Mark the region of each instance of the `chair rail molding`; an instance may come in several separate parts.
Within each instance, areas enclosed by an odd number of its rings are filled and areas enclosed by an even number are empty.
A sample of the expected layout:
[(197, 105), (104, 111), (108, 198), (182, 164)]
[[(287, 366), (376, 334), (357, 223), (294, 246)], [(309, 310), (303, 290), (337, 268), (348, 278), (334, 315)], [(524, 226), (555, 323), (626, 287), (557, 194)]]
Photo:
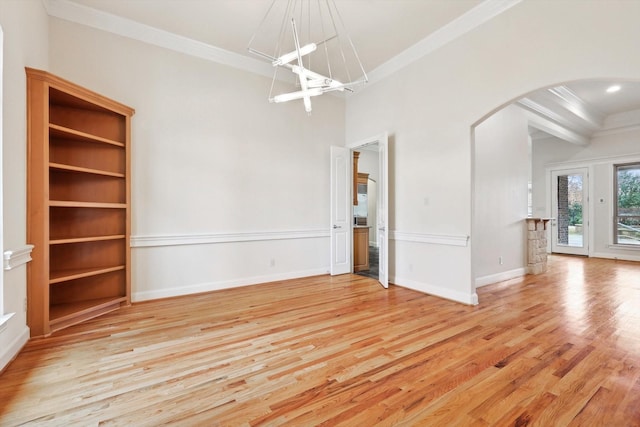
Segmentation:
[(32, 260), (31, 253), (34, 247), (33, 245), (27, 244), (20, 248), (9, 250), (4, 251), (3, 255), (4, 265), (4, 270), (11, 270)]
[(301, 239), (322, 238), (326, 238), (330, 237), (330, 231), (327, 229), (303, 229), (299, 230), (271, 231), (260, 231), (225, 233), (181, 234), (171, 235), (140, 235), (131, 237), (131, 247), (135, 248), (142, 247), (149, 247), (210, 244), (261, 241)]
[(423, 243), (466, 247), (468, 244), (469, 236), (465, 235), (446, 235), (436, 234), (420, 233), (396, 231), (391, 231), (390, 236), (390, 240)]

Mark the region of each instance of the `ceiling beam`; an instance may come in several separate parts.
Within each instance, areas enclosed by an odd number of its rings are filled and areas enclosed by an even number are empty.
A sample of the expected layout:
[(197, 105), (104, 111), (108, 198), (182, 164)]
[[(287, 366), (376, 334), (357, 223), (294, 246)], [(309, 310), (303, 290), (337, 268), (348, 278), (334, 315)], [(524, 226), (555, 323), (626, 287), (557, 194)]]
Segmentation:
[[(523, 108), (528, 120), (529, 126), (547, 133), (558, 138), (576, 145), (585, 146), (589, 145), (590, 141), (589, 137), (574, 131), (563, 126), (526, 108)], [(519, 100), (517, 104), (521, 104)]]
[(589, 126), (596, 130), (603, 128), (605, 117), (600, 113), (593, 110), (589, 105), (566, 86), (559, 86), (547, 89), (547, 91), (553, 96), (552, 100), (557, 104), (585, 122)]

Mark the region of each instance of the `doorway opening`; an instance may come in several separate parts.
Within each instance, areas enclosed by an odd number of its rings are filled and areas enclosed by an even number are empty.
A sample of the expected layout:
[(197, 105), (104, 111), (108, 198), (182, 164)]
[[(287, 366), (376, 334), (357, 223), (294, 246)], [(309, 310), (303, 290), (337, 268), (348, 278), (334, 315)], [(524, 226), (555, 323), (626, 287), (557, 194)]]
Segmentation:
[[(369, 257), (369, 228), (373, 228), (377, 249), (378, 271), (377, 279), (384, 288), (388, 287), (388, 217), (388, 134), (384, 134), (340, 147), (331, 147), (331, 187), (330, 203), (331, 213), (330, 244), (330, 273), (334, 275), (354, 272), (353, 256), (354, 252), (354, 238), (359, 237), (356, 233), (360, 231), (357, 218), (365, 215), (356, 215), (354, 199), (358, 197), (357, 167), (354, 163), (353, 153), (362, 151), (366, 148), (377, 151), (377, 180), (372, 176), (372, 189), (375, 185), (375, 213), (371, 217), (375, 216), (375, 221), (366, 213), (367, 235), (362, 240), (362, 253)], [(369, 195), (369, 175), (364, 183), (367, 188), (367, 207)]]
[(353, 242), (352, 271), (356, 274), (377, 279), (379, 278), (379, 252), (377, 218), (378, 204), (377, 183), (379, 179), (379, 147), (377, 142), (351, 150), (353, 161), (352, 173), (354, 193), (352, 211), (353, 209)]

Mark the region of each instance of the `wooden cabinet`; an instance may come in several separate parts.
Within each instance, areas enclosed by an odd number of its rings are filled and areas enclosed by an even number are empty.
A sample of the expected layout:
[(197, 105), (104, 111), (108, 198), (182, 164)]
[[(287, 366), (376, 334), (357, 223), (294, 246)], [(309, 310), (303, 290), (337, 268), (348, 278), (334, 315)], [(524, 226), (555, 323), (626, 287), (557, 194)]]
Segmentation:
[(354, 227), (353, 231), (354, 249), (354, 272), (369, 270), (369, 227)]
[(43, 71), (27, 68), (28, 124), (28, 174), (27, 239), (34, 247), (28, 269), (28, 322), (32, 336), (44, 336), (62, 328), (130, 304), (130, 244), (130, 126), (133, 109)]

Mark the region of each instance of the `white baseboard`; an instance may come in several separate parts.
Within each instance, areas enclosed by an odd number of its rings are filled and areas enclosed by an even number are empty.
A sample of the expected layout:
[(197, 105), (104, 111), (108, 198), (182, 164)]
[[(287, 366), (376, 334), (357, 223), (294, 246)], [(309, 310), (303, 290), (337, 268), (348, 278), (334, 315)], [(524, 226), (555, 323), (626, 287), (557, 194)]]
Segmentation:
[(469, 305), (478, 305), (478, 297), (475, 292), (469, 294), (440, 287), (431, 285), (413, 280), (396, 277), (390, 277), (389, 281), (395, 285), (418, 291), (424, 293), (457, 302)]
[(155, 290), (136, 292), (132, 292), (132, 301), (136, 302), (200, 293), (251, 285), (298, 278), (329, 274), (329, 268), (323, 268), (270, 275), (249, 277), (223, 281), (194, 284), (192, 285)]
[(476, 278), (475, 282), (476, 288), (507, 280), (508, 280), (526, 275), (528, 272), (527, 268), (523, 267), (520, 268)]
[(616, 253), (618, 254), (602, 253), (591, 253), (590, 257), (620, 260), (627, 261), (640, 261), (640, 256), (636, 256), (629, 254), (624, 254)]
[(29, 328), (25, 324), (23, 331), (7, 346), (0, 351), (0, 371), (2, 371), (18, 354), (24, 346), (29, 340), (30, 332)]

